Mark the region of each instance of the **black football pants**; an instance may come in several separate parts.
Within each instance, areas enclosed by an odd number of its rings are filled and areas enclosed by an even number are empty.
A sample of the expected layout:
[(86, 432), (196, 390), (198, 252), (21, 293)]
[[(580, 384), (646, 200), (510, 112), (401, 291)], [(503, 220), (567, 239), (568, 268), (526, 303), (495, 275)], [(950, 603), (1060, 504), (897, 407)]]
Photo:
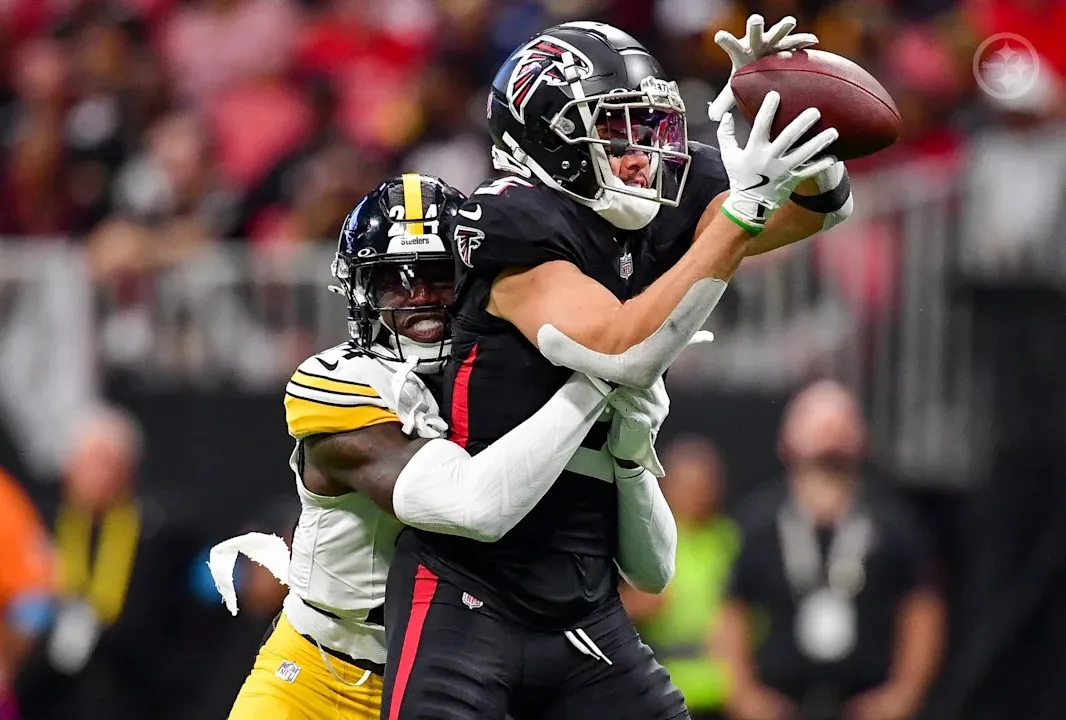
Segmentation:
[(650, 649), (644, 645), (621, 607), (587, 626), (567, 633), (534, 631), (508, 620), (481, 601), (433, 573), (408, 554), (400, 552), (389, 572), (384, 620), (389, 641), (381, 720), (558, 720), (671, 720), (689, 717), (681, 692), (672, 684), (666, 670), (656, 662)]

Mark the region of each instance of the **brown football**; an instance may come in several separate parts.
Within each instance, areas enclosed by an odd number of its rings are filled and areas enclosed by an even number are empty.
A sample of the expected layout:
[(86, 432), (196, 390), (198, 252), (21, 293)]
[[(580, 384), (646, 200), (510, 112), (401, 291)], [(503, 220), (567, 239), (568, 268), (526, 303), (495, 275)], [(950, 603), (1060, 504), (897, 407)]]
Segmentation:
[(736, 72), (730, 83), (740, 112), (752, 123), (768, 91), (776, 90), (782, 98), (772, 128), (772, 139), (807, 107), (819, 108), (821, 119), (803, 138), (808, 139), (825, 128), (836, 127), (840, 137), (830, 146), (828, 153), (842, 160), (855, 159), (873, 154), (890, 146), (898, 139), (901, 128), (900, 114), (891, 96), (878, 81), (859, 65), (841, 56), (819, 50), (804, 50), (793, 52), (784, 52), (762, 58)]

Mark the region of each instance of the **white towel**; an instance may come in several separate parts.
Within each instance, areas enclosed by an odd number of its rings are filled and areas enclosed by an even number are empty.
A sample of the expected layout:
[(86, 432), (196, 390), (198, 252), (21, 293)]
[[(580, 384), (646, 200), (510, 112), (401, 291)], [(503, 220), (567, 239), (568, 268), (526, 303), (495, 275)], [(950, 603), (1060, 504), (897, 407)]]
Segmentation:
[(242, 554), (264, 567), (282, 584), (287, 585), (287, 573), (290, 560), (290, 551), (284, 540), (276, 535), (252, 532), (223, 541), (210, 550), (208, 565), (215, 584), (231, 614), (237, 616), (238, 608), (233, 573), (238, 554)]

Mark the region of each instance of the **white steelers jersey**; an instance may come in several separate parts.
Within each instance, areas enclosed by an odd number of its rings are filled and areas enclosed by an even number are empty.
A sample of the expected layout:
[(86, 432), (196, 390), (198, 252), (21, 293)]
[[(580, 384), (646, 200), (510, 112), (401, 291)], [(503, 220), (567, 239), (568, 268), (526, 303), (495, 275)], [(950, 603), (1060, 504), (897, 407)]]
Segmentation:
[(285, 613), (294, 628), (328, 648), (377, 663), (385, 662), (385, 643), (381, 617), (388, 570), (401, 524), (374, 504), (366, 495), (354, 492), (334, 497), (319, 496), (305, 489), (299, 466), (302, 439), (312, 435), (352, 431), (387, 422), (399, 422), (392, 390), (393, 378), (403, 364), (354, 354), (346, 344), (321, 352), (302, 363), (287, 384), (284, 402), (288, 431), (298, 441), (290, 462), (303, 509), (293, 539), (287, 581), (291, 591), (285, 601)]

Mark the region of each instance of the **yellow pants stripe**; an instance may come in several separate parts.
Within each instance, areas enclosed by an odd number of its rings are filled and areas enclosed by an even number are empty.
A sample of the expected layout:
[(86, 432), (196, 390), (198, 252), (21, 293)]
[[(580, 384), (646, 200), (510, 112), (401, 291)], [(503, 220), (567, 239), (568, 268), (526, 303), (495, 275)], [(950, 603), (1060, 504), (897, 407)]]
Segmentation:
[(383, 678), (327, 654), (324, 660), (318, 647), (297, 633), (283, 615), (271, 636), (260, 650), (252, 670), (241, 689), (230, 712), (229, 720), (378, 720), (380, 715)]

